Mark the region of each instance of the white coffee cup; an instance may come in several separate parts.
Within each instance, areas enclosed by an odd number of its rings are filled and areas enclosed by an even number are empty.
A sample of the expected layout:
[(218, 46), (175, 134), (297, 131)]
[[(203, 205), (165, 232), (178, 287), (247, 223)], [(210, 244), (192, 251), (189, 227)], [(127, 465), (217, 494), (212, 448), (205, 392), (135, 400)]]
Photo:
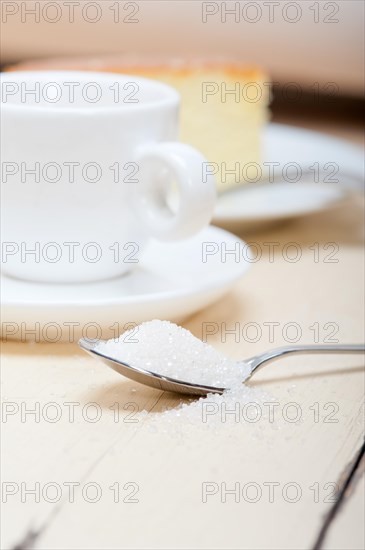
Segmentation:
[[(150, 237), (168, 241), (189, 237), (208, 224), (212, 216), (215, 197), (215, 183), (212, 176), (202, 178), (204, 157), (190, 146), (175, 141), (178, 129), (179, 96), (175, 90), (159, 82), (132, 76), (71, 71), (5, 73), (1, 74), (1, 199), (2, 270), (5, 274), (24, 279), (46, 282), (85, 282), (118, 276), (129, 270), (139, 261), (141, 253)], [(177, 210), (168, 205), (168, 190), (173, 180), (178, 190)]]

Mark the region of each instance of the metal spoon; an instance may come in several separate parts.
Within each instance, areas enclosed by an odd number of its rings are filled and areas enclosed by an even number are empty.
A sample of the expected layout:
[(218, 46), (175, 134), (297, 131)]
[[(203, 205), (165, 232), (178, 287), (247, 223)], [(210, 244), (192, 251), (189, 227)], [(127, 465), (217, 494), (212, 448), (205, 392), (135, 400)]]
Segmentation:
[[(103, 362), (120, 374), (139, 383), (155, 388), (166, 391), (192, 395), (205, 396), (210, 393), (217, 393), (222, 394), (225, 388), (220, 388), (185, 382), (142, 369), (133, 366), (99, 352), (95, 349), (100, 341), (99, 340), (93, 341), (83, 338), (79, 340), (79, 347), (91, 354), (100, 357)], [(278, 348), (261, 354), (245, 360), (245, 363), (250, 366), (251, 372), (250, 377), (264, 364), (278, 357), (295, 353), (309, 354), (324, 353), (365, 353), (365, 344), (359, 345), (328, 345), (306, 346), (294, 346)]]

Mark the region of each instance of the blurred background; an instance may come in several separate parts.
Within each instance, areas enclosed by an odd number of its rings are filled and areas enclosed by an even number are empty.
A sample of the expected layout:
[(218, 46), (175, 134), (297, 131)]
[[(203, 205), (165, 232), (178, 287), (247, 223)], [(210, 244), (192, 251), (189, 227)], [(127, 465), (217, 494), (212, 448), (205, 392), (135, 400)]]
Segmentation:
[[(269, 74), (273, 83), (272, 120), (328, 131), (359, 143), (363, 143), (363, 129), (360, 111), (363, 107), (364, 67), (364, 2), (357, 0), (340, 0), (333, 2), (302, 0), (294, 2), (280, 1), (203, 2), (194, 0), (151, 0), (126, 2), (105, 0), (101, 2), (79, 1), (36, 2), (32, 1), (5, 1), (1, 0), (2, 18), (1, 51), (3, 67), (16, 63), (53, 57), (72, 57), (89, 56), (101, 58), (106, 55), (122, 53), (129, 56), (161, 58), (208, 59), (226, 59), (260, 67)], [(300, 93), (289, 87), (292, 82), (300, 86)]]

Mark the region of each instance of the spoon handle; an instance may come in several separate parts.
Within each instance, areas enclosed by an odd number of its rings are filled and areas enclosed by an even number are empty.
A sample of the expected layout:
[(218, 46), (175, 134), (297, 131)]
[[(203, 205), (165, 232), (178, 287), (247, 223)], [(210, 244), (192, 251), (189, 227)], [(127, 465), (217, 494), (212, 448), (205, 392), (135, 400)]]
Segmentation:
[(365, 344), (349, 344), (347, 345), (335, 344), (333, 345), (304, 345), (290, 346), (274, 349), (259, 355), (253, 357), (248, 361), (251, 367), (251, 374), (259, 369), (264, 364), (279, 357), (286, 355), (298, 353), (299, 354), (310, 354), (325, 353), (330, 354), (345, 353), (349, 354), (354, 353), (365, 353)]

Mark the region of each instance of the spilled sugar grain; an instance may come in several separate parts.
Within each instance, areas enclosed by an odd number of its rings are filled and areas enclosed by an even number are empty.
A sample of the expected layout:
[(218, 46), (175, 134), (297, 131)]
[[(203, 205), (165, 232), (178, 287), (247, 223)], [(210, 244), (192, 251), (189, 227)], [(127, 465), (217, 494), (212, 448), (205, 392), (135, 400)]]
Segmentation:
[[(271, 398), (260, 391), (249, 387), (242, 384), (242, 388), (225, 390), (223, 394), (209, 394), (204, 397), (182, 404), (177, 408), (168, 409), (161, 413), (148, 414), (147, 420), (152, 431), (157, 431), (178, 436), (194, 436), (195, 432), (203, 433), (207, 432), (211, 435), (220, 435), (224, 431), (226, 435), (234, 437), (237, 431), (242, 431), (242, 428), (247, 426), (250, 431), (250, 435), (258, 439), (268, 419), (263, 414), (262, 402), (267, 402)], [(271, 427), (276, 429), (276, 425)]]
[[(250, 369), (247, 364), (228, 359), (213, 348), (192, 335), (188, 330), (167, 321), (154, 320), (140, 325), (122, 334), (119, 338), (99, 343), (96, 350), (141, 369), (187, 382), (227, 389), (222, 394), (210, 393), (205, 397), (184, 399), (179, 406), (174, 405), (161, 413), (140, 412), (140, 418), (144, 417), (151, 430), (177, 435), (182, 435), (200, 430), (218, 433), (222, 428), (226, 429), (228, 424), (238, 426), (244, 422), (251, 425), (263, 420), (263, 409), (260, 404), (264, 401), (269, 402), (272, 397), (242, 383), (250, 376)], [(257, 426), (256, 437), (260, 430)]]

